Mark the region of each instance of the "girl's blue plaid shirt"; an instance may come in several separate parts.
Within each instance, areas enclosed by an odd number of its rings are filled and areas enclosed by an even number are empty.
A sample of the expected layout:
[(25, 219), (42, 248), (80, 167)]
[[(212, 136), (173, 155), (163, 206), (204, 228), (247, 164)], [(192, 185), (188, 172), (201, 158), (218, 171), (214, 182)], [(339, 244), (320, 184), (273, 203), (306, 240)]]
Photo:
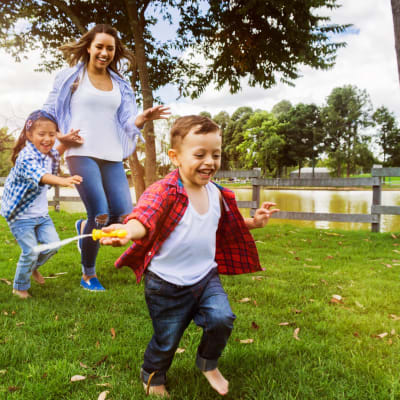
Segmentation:
[[(46, 159), (47, 155), (40, 152), (31, 142), (27, 141), (26, 146), (22, 149), (17, 158), (15, 165), (11, 170), (6, 180), (1, 205), (1, 215), (6, 218), (7, 222), (12, 222), (29, 207), (30, 204), (38, 197), (44, 186), (39, 183), (44, 174), (48, 173), (46, 166)], [(52, 174), (56, 175), (59, 167), (60, 157), (57, 150), (52, 149), (50, 153), (52, 160)]]

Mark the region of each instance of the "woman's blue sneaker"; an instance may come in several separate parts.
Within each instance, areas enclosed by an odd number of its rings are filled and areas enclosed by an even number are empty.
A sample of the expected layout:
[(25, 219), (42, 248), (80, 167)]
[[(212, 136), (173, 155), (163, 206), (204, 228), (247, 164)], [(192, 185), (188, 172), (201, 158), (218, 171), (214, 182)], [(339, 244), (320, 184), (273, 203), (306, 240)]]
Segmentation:
[[(75, 227), (78, 235), (80, 235), (82, 234), (81, 231), (82, 222), (86, 220), (80, 219), (75, 222)], [(82, 247), (82, 239), (79, 239), (77, 242), (77, 246), (79, 253), (81, 253)]]
[(93, 277), (87, 281), (84, 280), (82, 276), (82, 278), (80, 284), (84, 289), (91, 291), (105, 291), (105, 289), (101, 284), (97, 278), (98, 277)]

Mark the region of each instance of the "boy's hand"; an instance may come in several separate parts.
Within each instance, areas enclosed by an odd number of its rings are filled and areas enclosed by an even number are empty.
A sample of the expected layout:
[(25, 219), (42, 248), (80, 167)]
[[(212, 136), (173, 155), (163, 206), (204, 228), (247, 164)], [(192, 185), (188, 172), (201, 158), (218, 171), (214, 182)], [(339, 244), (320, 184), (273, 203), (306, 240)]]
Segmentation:
[(250, 229), (255, 228), (261, 228), (265, 226), (268, 222), (271, 215), (275, 213), (281, 211), (278, 209), (272, 209), (270, 208), (276, 206), (276, 203), (268, 202), (264, 202), (260, 208), (256, 210), (253, 220), (252, 226), (248, 226)]
[(78, 175), (73, 175), (75, 176), (65, 177), (61, 177), (62, 181), (61, 185), (64, 186), (68, 187), (72, 187), (75, 185), (79, 185), (83, 180), (83, 178), (82, 177)]
[(99, 242), (104, 245), (110, 245), (114, 247), (116, 247), (125, 246), (128, 242), (132, 240), (131, 235), (131, 233), (127, 224), (113, 224), (109, 226), (102, 228), (102, 231), (106, 232), (110, 232), (114, 230), (118, 230), (122, 229), (127, 231), (127, 235), (126, 236), (121, 238), (115, 237), (107, 237), (101, 238), (100, 237)]

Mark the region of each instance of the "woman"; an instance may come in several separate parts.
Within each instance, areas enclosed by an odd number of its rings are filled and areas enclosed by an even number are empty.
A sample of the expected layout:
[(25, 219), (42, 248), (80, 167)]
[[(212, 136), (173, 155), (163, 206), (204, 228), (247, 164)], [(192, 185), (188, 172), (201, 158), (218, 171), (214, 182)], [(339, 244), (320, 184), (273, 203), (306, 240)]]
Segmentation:
[[(69, 149), (65, 156), (71, 175), (82, 175), (83, 181), (77, 188), (87, 212), (87, 220), (77, 220), (76, 227), (78, 234), (89, 233), (95, 228), (100, 228), (109, 224), (123, 221), (124, 217), (132, 211), (132, 201), (122, 161), (134, 151), (137, 138), (143, 138), (139, 129), (149, 120), (166, 119), (169, 115), (168, 107), (158, 106), (145, 110), (142, 114), (137, 115), (135, 96), (130, 84), (123, 79), (118, 70), (119, 63), (125, 59), (133, 64), (134, 56), (122, 44), (115, 29), (107, 25), (97, 25), (85, 34), (78, 41), (59, 47), (71, 67), (62, 71), (56, 76), (53, 88), (43, 108), (50, 114), (55, 116), (61, 132), (69, 132), (70, 128), (78, 129), (84, 144)], [(97, 277), (95, 267), (99, 244), (88, 237), (78, 242), (78, 247), (81, 252), (82, 273), (81, 286), (90, 291), (105, 291)]]

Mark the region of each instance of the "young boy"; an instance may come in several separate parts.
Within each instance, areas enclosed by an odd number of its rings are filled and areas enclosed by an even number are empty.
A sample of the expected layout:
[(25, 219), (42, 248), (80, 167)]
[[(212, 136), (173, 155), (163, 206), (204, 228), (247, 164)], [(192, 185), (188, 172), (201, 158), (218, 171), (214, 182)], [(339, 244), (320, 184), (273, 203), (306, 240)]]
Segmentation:
[(180, 340), (191, 320), (203, 328), (203, 335), (198, 349), (196, 363), (214, 389), (222, 395), (228, 394), (228, 382), (217, 368), (218, 361), (230, 335), (235, 317), (231, 310), (226, 293), (221, 285), (219, 274), (239, 274), (261, 270), (255, 243), (248, 229), (263, 227), (271, 215), (279, 210), (270, 208), (275, 203), (265, 203), (256, 212), (254, 218), (243, 219), (237, 207), (233, 192), (214, 184), (211, 179), (220, 167), (221, 157), (221, 133), (218, 125), (204, 116), (186, 116), (176, 120), (170, 131), (171, 147), (168, 154), (172, 162), (177, 168), (163, 179), (150, 186), (143, 194), (134, 210), (127, 218), (124, 225), (115, 224), (102, 230), (127, 229), (128, 235), (124, 238), (103, 238), (100, 243), (115, 246), (122, 246), (133, 240), (134, 242), (115, 263), (116, 267), (130, 266), (136, 274), (138, 283), (145, 272), (145, 297), (153, 324), (154, 334), (145, 351), (141, 374), (142, 381), (149, 393), (164, 396), (169, 396), (165, 386), (167, 371), (171, 364)]

